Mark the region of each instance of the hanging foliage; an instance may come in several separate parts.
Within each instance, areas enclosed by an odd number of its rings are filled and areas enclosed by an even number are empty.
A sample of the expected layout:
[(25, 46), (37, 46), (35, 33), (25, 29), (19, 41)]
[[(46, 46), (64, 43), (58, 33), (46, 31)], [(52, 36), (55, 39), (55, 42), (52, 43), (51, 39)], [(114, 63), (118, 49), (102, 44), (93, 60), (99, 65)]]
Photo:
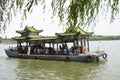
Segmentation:
[[(111, 12), (111, 21), (113, 21), (114, 20), (116, 15), (119, 14), (119, 0), (51, 0), (51, 4), (50, 2), (53, 12), (53, 16), (56, 15), (59, 17), (60, 22), (67, 22), (65, 23), (69, 26), (78, 26), (76, 27), (81, 26), (79, 27), (89, 25), (96, 20), (97, 17), (100, 11), (103, 10), (105, 12)], [(23, 13), (22, 19), (26, 19), (27, 18), (27, 14), (32, 11), (33, 7), (37, 5), (44, 5), (43, 9), (45, 9), (45, 2), (47, 1), (43, 0), (0, 0), (0, 31), (3, 30), (5, 30), (8, 23), (12, 20), (12, 17), (14, 14), (15, 16), (17, 12), (21, 12), (22, 15)], [(42, 4), (39, 4), (40, 3)]]

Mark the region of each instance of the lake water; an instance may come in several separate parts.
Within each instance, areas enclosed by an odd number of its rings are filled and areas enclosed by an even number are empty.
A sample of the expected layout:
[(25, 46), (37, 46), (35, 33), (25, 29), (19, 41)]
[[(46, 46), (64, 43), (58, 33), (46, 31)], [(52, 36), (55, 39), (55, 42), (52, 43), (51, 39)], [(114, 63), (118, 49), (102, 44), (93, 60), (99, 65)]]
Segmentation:
[(108, 55), (107, 61), (101, 60), (100, 62), (96, 63), (92, 63), (76, 62), (72, 62), (56, 61), (40, 60), (24, 59), (8, 58), (5, 53), (4, 50), (4, 48), (8, 47), (9, 45), (4, 44), (0, 44), (0, 80), (120, 80), (120, 41), (118, 40), (114, 40), (116, 41), (90, 41), (90, 47), (91, 51), (97, 50), (99, 47), (99, 50), (104, 50)]

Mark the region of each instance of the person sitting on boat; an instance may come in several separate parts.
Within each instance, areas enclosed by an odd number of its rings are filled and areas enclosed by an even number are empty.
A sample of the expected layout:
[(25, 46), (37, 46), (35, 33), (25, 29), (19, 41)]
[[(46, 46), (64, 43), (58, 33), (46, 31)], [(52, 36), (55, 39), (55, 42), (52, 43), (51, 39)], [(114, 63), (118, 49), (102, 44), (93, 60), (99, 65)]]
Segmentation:
[(49, 54), (49, 49), (47, 48), (45, 48), (45, 54)]
[(75, 49), (73, 54), (77, 55), (78, 53), (79, 55), (79, 50), (77, 49)]
[(72, 47), (68, 49), (68, 53), (70, 54), (74, 54), (72, 52)]
[(67, 49), (65, 47), (64, 52), (64, 54), (67, 54)]
[(65, 43), (64, 47), (63, 50), (64, 48), (64, 53), (67, 54), (69, 54), (69, 52), (67, 44)]
[(37, 52), (39, 55), (42, 51), (42, 47), (40, 43), (37, 47)]
[(77, 55), (81, 53), (80, 47), (74, 46), (76, 47), (73, 47), (72, 51), (74, 55)]
[(40, 51), (40, 48), (37, 48), (37, 52), (39, 55)]
[(59, 45), (60, 51), (62, 49), (61, 45)]
[(33, 48), (34, 54), (37, 54), (37, 48), (35, 47)]
[(21, 53), (22, 53), (22, 45), (18, 46), (18, 52)]
[(83, 48), (83, 53), (85, 54), (89, 53), (88, 52), (86, 47)]
[(63, 51), (63, 47), (60, 45), (59, 44), (60, 53), (61, 53), (65, 52)]

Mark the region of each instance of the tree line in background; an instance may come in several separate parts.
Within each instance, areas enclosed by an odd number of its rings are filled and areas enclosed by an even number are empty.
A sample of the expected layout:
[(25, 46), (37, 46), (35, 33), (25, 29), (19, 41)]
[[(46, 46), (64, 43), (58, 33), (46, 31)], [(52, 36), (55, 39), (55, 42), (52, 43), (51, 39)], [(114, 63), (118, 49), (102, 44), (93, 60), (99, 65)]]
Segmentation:
[[(120, 35), (116, 36), (110, 36), (98, 35), (94, 35), (90, 36), (89, 40), (92, 41), (105, 40), (120, 40)], [(0, 43), (16, 43), (16, 41), (11, 38), (4, 38), (0, 37)]]
[(120, 40), (120, 35), (116, 36), (109, 36), (97, 35), (92, 35), (92, 37), (91, 35), (89, 39), (92, 40)]

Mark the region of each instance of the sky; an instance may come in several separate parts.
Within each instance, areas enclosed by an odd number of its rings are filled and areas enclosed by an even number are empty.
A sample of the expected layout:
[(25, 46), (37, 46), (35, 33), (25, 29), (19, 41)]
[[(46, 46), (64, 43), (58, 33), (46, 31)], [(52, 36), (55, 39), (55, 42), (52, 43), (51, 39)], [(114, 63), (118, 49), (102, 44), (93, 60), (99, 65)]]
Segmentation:
[[(20, 14), (16, 14), (18, 15), (14, 17), (13, 18), (11, 22), (7, 28), (6, 31), (7, 32), (0, 35), (0, 36), (4, 38), (4, 37), (11, 38), (16, 36), (20, 36), (18, 35), (20, 34), (16, 33), (16, 30), (22, 30), (26, 27), (24, 26), (32, 26), (39, 30), (41, 30), (42, 28), (43, 32), (39, 34), (46, 36), (51, 36), (56, 34), (54, 33), (61, 33), (65, 31), (65, 27), (67, 26), (63, 25), (60, 25), (58, 18), (59, 17), (55, 17), (53, 21), (51, 18), (52, 12), (50, 12), (50, 10), (46, 8), (47, 9), (45, 13), (44, 14), (41, 8), (41, 6), (36, 6), (38, 7), (34, 7), (34, 9), (32, 13), (28, 15), (27, 19), (23, 21), (22, 27), (21, 24), (21, 19)], [(115, 20), (114, 22), (110, 24), (108, 19), (107, 19), (101, 15), (100, 17), (99, 15), (99, 20), (96, 25), (95, 27), (91, 26), (86, 30), (84, 31), (93, 32), (94, 32), (94, 35), (120, 35), (120, 26), (119, 28), (120, 23), (120, 19)], [(48, 6), (50, 6), (49, 4)]]

